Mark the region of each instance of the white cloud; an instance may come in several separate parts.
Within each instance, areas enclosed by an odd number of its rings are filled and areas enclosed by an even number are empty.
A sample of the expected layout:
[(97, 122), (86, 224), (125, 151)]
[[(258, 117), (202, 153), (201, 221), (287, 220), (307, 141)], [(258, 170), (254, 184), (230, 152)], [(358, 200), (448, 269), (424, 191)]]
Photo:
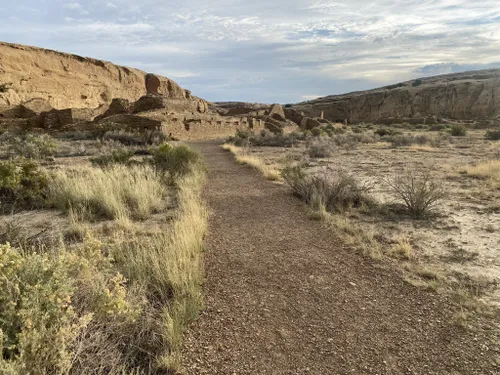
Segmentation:
[[(302, 99), (305, 93), (313, 92), (319, 96), (409, 79), (422, 74), (422, 67), (436, 66), (435, 71), (452, 68), (475, 67), (470, 63), (493, 64), (500, 61), (500, 6), (497, 0), (437, 0), (433, 1), (359, 0), (214, 0), (209, 3), (203, 0), (141, 0), (113, 0), (106, 2), (91, 0), (67, 2), (60, 0), (27, 0), (22, 5), (35, 10), (21, 22), (8, 20), (0, 25), (0, 33), (12, 40), (70, 51), (123, 63), (131, 61), (152, 71), (178, 78), (207, 94), (209, 99), (217, 99), (222, 90), (237, 96), (233, 99), (257, 99), (262, 96), (289, 101)], [(27, 14), (18, 11), (21, 5), (2, 5), (9, 14)]]

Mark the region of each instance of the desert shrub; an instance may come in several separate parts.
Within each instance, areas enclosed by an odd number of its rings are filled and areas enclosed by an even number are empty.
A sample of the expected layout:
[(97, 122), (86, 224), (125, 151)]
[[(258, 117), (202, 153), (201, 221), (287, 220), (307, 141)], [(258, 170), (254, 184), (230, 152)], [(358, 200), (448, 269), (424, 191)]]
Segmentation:
[(328, 177), (320, 177), (308, 175), (300, 166), (286, 167), (282, 172), (282, 176), (284, 180), (290, 187), (295, 195), (299, 197), (316, 209), (324, 209), (331, 212), (372, 203), (372, 199), (368, 196), (369, 188), (360, 184), (354, 177), (343, 171), (338, 172), (332, 176)]
[(293, 132), (289, 134), (275, 134), (264, 128), (259, 135), (253, 135), (248, 139), (249, 143), (253, 146), (281, 147), (292, 147), (298, 142), (305, 139), (305, 134), (301, 132)]
[(384, 128), (380, 128), (376, 130), (375, 129), (374, 133), (382, 137), (387, 135), (391, 135), (393, 134), (393, 130), (392, 129)]
[(50, 136), (46, 134), (38, 135), (29, 134), (23, 137), (11, 136), (7, 138), (4, 134), (2, 138), (6, 139), (9, 145), (8, 148), (11, 155), (15, 155), (22, 156), (26, 158), (37, 159), (44, 159), (53, 155), (57, 152), (58, 148), (56, 141)]
[(314, 137), (319, 137), (322, 133), (322, 131), (320, 127), (316, 127), (312, 129), (311, 128), (311, 132)]
[(485, 135), (486, 139), (491, 140), (500, 140), (500, 130), (488, 130)]
[(465, 136), (467, 133), (467, 128), (462, 124), (453, 124), (450, 130), (451, 135), (454, 136)]
[(421, 85), (423, 83), (422, 79), (416, 79), (412, 84), (413, 87), (417, 87)]
[(14, 374), (27, 370), (32, 373), (45, 374), (66, 374), (70, 368), (76, 351), (76, 342), (79, 334), (89, 322), (90, 316), (79, 317), (71, 303), (71, 298), (75, 290), (75, 286), (70, 270), (70, 266), (64, 257), (50, 257), (44, 254), (34, 254), (24, 257), (15, 249), (7, 245), (0, 245), (0, 264), (2, 268), (2, 278), (0, 278), (0, 330), (2, 338), (1, 342), (3, 358), (0, 362), (0, 370)]
[(409, 135), (398, 135), (393, 137), (392, 138), (392, 147), (401, 147), (410, 146), (415, 144), (422, 145), (426, 144), (431, 143), (431, 138), (428, 137), (424, 135), (419, 135), (415, 136)]
[(169, 177), (173, 180), (185, 175), (190, 171), (193, 165), (198, 163), (202, 160), (199, 154), (188, 147), (184, 145), (174, 147), (168, 143), (164, 143), (156, 148), (151, 149), (152, 159), (153, 164), (156, 169), (164, 174), (168, 173)]
[(165, 187), (159, 175), (148, 165), (138, 165), (130, 167), (119, 165), (115, 165), (105, 169), (89, 167), (66, 171), (55, 172), (50, 185), (50, 201), (54, 206), (67, 212), (75, 210), (93, 218), (100, 218), (125, 220), (131, 217), (140, 220), (148, 217), (162, 206), (165, 193)]
[(386, 180), (387, 185), (390, 187), (392, 194), (396, 201), (401, 203), (408, 213), (415, 218), (421, 218), (427, 216), (432, 213), (436, 207), (445, 197), (445, 192), (440, 184), (432, 179), (429, 173), (425, 173), (419, 174), (414, 171), (409, 171), (399, 175), (391, 180)]
[(19, 158), (4, 161), (0, 161), (0, 197), (2, 205), (0, 209), (13, 208), (26, 208), (39, 207), (43, 205), (47, 194), (48, 180), (46, 172), (42, 170), (36, 162), (30, 159)]
[(309, 144), (307, 146), (306, 150), (306, 154), (313, 158), (326, 158), (332, 156), (332, 152), (333, 152), (332, 146), (330, 142), (322, 140), (316, 140), (318, 141), (313, 141)]
[(442, 131), (448, 128), (447, 127), (445, 124), (435, 124), (430, 127), (431, 132), (432, 131)]
[(121, 148), (112, 151), (108, 154), (98, 156), (90, 158), (90, 161), (93, 165), (103, 167), (107, 167), (111, 165), (118, 164), (130, 164), (132, 156), (135, 155), (133, 151)]
[(104, 140), (112, 140), (117, 141), (124, 145), (131, 146), (156, 145), (170, 140), (168, 136), (163, 132), (158, 130), (145, 132), (118, 130), (109, 131), (104, 134), (102, 138)]

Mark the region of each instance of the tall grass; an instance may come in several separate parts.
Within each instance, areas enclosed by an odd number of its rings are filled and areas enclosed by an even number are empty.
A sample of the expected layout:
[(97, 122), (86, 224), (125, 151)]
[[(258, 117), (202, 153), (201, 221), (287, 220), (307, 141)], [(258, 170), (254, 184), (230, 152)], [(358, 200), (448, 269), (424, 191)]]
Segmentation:
[(50, 199), (55, 206), (66, 211), (73, 210), (90, 213), (94, 216), (108, 219), (125, 220), (132, 218), (142, 220), (147, 218), (152, 213), (160, 209), (164, 203), (166, 189), (161, 179), (149, 165), (131, 166), (115, 165), (109, 168), (104, 169), (89, 167), (83, 167), (69, 171), (59, 171), (54, 174), (50, 187)]

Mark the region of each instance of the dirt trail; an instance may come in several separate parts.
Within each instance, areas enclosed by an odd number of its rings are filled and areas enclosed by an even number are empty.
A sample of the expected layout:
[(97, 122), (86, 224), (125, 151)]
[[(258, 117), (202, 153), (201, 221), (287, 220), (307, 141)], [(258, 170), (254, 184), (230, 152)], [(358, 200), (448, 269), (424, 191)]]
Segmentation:
[(204, 288), (206, 308), (187, 334), (184, 351), (184, 363), (188, 374), (483, 374), (499, 374), (500, 370), (495, 366), (492, 353), (481, 335), (453, 326), (450, 322), (452, 312), (444, 296), (423, 291), (407, 284), (396, 273), (382, 268), (343, 245), (319, 222), (308, 219), (302, 203), (289, 194), (286, 188), (267, 181), (251, 168), (235, 164), (232, 156), (212, 142), (194, 145), (204, 153), (209, 167), (209, 180), (205, 194), (211, 213), (209, 234), (206, 239), (206, 282)]

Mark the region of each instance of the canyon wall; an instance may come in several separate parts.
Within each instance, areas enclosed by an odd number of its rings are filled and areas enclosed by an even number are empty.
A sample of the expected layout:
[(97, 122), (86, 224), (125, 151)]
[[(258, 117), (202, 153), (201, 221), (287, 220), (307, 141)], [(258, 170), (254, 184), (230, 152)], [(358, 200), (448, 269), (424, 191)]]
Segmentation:
[(417, 118), (434, 117), (461, 120), (493, 119), (500, 116), (500, 69), (496, 69), (445, 75), (415, 80), (384, 87), (378, 89), (341, 95), (329, 96), (306, 102), (296, 104), (291, 107), (309, 117), (320, 117), (322, 112), (325, 119), (342, 122), (346, 120), (352, 123), (369, 122), (392, 118)]
[(123, 98), (134, 102), (147, 93), (159, 94), (171, 99), (190, 99), (190, 92), (182, 88), (175, 82), (165, 77), (149, 74), (140, 70), (115, 65), (109, 62), (39, 48), (0, 42), (0, 107), (4, 107), (18, 105), (35, 98), (39, 98), (47, 100), (51, 106), (57, 109), (70, 108), (95, 108), (101, 105), (110, 103), (113, 98)]

